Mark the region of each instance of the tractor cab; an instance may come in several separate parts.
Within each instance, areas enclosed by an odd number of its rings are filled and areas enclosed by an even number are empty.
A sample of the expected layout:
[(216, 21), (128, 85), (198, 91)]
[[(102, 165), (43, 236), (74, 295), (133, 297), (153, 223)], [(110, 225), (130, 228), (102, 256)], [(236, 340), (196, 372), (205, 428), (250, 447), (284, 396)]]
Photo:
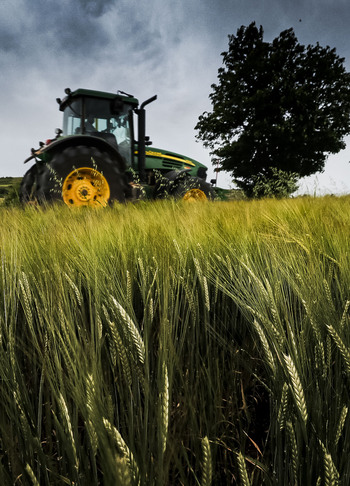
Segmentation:
[(128, 166), (132, 166), (133, 148), (132, 144), (134, 139), (133, 128), (133, 110), (138, 106), (138, 102), (134, 97), (80, 89), (73, 92), (66, 90), (67, 97), (62, 100), (57, 100), (60, 105), (60, 110), (63, 111), (63, 136), (69, 136), (84, 135), (96, 137), (103, 139), (117, 149), (119, 153), (123, 156)]

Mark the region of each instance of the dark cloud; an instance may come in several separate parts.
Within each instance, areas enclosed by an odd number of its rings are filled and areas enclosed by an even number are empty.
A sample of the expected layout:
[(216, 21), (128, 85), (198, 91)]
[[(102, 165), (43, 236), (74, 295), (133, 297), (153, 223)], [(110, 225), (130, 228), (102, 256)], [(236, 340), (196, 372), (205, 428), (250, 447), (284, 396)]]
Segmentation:
[[(83, 56), (94, 56), (104, 46), (108, 45), (110, 39), (103, 27), (103, 16), (108, 14), (116, 3), (114, 0), (79, 0), (71, 2), (70, 0), (36, 0), (32, 2), (27, 1), (13, 0), (12, 4), (7, 6), (7, 15), (0, 18), (0, 51), (21, 57), (25, 60), (34, 59), (38, 62), (46, 60), (46, 55), (58, 57), (63, 54), (71, 54), (73, 58), (78, 55)], [(21, 9), (17, 4), (21, 4)]]
[(40, 5), (37, 9), (33, 19), (33, 27), (38, 33), (38, 40), (45, 38), (47, 42), (45, 48), (52, 54), (59, 56), (63, 53), (71, 54), (73, 59), (76, 55), (84, 56), (92, 56), (104, 45), (108, 43), (108, 37), (105, 33), (100, 21), (100, 17), (111, 7), (111, 2), (80, 0), (76, 2), (62, 1), (60, 2), (54, 1), (38, 0)]
[(98, 17), (104, 14), (109, 11), (115, 2), (114, 0), (78, 0), (78, 2), (81, 6), (84, 11), (89, 15), (96, 17)]
[(5, 28), (0, 31), (0, 52), (7, 53), (11, 52), (12, 51), (16, 51), (18, 48), (18, 36), (12, 32), (10, 28)]
[[(37, 0), (32, 3), (27, 0), (23, 0), (24, 8), (17, 9), (15, 4), (8, 7), (7, 19), (0, 19), (0, 52), (4, 53), (8, 62), (21, 60), (26, 66), (35, 60), (36, 65), (47, 66), (48, 60), (71, 59), (72, 63), (84, 62), (87, 66), (95, 62), (100, 62), (108, 59), (117, 65), (125, 61), (138, 63), (144, 60), (154, 63), (157, 58), (162, 59), (170, 45), (174, 44), (179, 26), (170, 26), (171, 14), (159, 1), (160, 9), (155, 9), (143, 4), (138, 4), (137, 0), (79, 0), (72, 2), (68, 0)], [(16, 3), (22, 0), (12, 0)]]

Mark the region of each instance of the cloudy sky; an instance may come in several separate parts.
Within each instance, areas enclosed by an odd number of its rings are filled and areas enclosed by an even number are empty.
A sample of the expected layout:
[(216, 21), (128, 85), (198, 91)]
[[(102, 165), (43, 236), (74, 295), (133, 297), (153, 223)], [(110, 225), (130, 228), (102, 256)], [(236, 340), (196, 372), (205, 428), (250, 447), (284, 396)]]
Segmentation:
[[(122, 90), (132, 94), (142, 102), (157, 93), (159, 99), (148, 107), (147, 132), (155, 146), (178, 152), (197, 159), (209, 166), (209, 178), (214, 177), (209, 154), (195, 138), (195, 127), (199, 115), (210, 108), (209, 96), (211, 84), (216, 82), (218, 69), (222, 64), (221, 53), (228, 48), (228, 34), (235, 34), (240, 25), (249, 25), (253, 20), (264, 28), (265, 40), (270, 41), (283, 30), (293, 27), (300, 43), (335, 47), (338, 54), (346, 59), (346, 67), (350, 72), (350, 4), (347, 0), (60, 0), (0, 0), (0, 131), (1, 151), (0, 176), (22, 176), (28, 167), (22, 164), (32, 147), (38, 148), (38, 142), (53, 136), (55, 127), (61, 127), (61, 113), (55, 99), (64, 96), (64, 88), (85, 88), (114, 92)], [(325, 172), (304, 182), (303, 187), (310, 191), (338, 193), (350, 192), (350, 136), (347, 149), (328, 159)], [(230, 176), (219, 173), (219, 185), (230, 187)]]

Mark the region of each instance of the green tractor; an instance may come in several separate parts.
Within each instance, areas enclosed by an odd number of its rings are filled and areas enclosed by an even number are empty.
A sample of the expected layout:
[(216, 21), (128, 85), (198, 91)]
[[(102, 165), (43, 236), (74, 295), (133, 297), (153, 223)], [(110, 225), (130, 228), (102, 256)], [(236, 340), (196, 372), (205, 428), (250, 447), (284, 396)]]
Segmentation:
[[(212, 186), (206, 182), (206, 166), (192, 159), (173, 152), (150, 147), (151, 143), (145, 133), (145, 106), (154, 101), (157, 97), (152, 97), (141, 104), (131, 95), (120, 91), (116, 94), (82, 89), (72, 91), (67, 88), (63, 99), (56, 99), (63, 114), (63, 129), (56, 129), (56, 138), (40, 143), (40, 149), (32, 149), (32, 155), (25, 162), (35, 159), (35, 164), (27, 171), (22, 180), (20, 191), (20, 197), (23, 202), (37, 201), (38, 203), (62, 200), (70, 207), (91, 206), (103, 207), (116, 201), (120, 202), (131, 201), (143, 198), (157, 199), (166, 197), (181, 198), (190, 201), (212, 199), (216, 196)], [(135, 142), (134, 115), (137, 115), (137, 130), (138, 140)]]

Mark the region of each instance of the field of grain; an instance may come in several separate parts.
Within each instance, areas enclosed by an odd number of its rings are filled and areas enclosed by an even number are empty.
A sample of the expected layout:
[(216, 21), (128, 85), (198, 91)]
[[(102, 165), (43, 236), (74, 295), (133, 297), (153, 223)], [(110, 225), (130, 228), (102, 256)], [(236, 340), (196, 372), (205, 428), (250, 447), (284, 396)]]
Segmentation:
[(0, 296), (0, 485), (200, 485), (347, 486), (350, 482), (350, 420), (348, 412), (350, 388), (350, 258), (350, 197), (326, 197), (255, 201), (241, 201), (189, 204), (168, 201), (117, 206), (100, 211), (75, 211), (59, 206), (43, 209), (1, 208), (0, 250), (1, 254)]

